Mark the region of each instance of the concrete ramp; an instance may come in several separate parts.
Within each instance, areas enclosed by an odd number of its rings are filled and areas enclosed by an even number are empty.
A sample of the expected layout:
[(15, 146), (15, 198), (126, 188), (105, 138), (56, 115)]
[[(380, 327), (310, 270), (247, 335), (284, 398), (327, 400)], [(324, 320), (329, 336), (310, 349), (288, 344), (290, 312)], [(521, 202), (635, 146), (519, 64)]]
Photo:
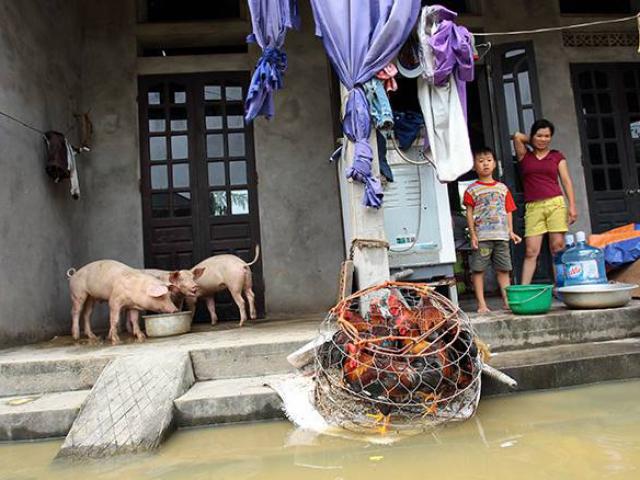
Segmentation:
[(94, 458), (147, 451), (157, 448), (174, 425), (174, 400), (184, 394), (195, 382), (190, 357), (187, 352), (133, 355), (117, 358), (107, 365), (96, 382), (72, 426), (57, 457)]

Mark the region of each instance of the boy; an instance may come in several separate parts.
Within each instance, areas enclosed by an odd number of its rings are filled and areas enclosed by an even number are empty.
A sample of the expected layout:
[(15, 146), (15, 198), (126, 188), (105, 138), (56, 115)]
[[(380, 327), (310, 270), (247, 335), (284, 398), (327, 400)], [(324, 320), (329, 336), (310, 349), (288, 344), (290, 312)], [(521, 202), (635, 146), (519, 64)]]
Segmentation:
[(492, 175), (496, 167), (496, 161), (492, 150), (486, 147), (474, 151), (474, 167), (479, 179), (469, 186), (465, 192), (463, 202), (467, 208), (467, 220), (473, 251), (470, 262), (473, 283), (478, 306), (477, 313), (485, 313), (490, 311), (485, 301), (483, 288), (484, 272), (491, 261), (494, 268), (500, 288), (505, 308), (507, 308), (506, 295), (506, 288), (510, 283), (510, 273), (512, 269), (509, 244), (510, 239), (518, 244), (522, 239), (513, 232), (512, 212), (516, 209), (515, 203), (507, 186), (500, 182), (494, 180)]

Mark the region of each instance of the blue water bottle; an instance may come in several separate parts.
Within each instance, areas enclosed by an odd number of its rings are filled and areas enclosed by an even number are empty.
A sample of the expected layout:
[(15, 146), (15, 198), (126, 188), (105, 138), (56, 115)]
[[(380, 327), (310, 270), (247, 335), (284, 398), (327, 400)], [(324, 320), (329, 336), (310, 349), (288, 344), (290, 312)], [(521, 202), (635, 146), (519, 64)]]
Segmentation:
[[(563, 260), (563, 256), (566, 251), (571, 248), (575, 245), (575, 240), (573, 234), (567, 233), (565, 236), (565, 248), (555, 254), (553, 259), (555, 270), (555, 278), (556, 288), (564, 287), (565, 282), (565, 270)], [(559, 293), (557, 296), (560, 297)]]
[(563, 253), (562, 257), (562, 261), (564, 265), (564, 275), (565, 273), (564, 286), (607, 283), (605, 264), (604, 257), (604, 252), (600, 249), (586, 244), (586, 237), (584, 232), (576, 232), (576, 245)]

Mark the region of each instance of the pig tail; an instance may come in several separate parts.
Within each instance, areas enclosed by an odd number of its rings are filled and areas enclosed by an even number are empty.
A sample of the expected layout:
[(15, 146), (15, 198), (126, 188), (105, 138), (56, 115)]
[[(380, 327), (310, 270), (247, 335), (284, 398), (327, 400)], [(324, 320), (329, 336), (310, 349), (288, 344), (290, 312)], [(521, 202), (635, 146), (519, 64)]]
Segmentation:
[(67, 278), (71, 278), (76, 272), (76, 269), (74, 268), (70, 268), (66, 273)]

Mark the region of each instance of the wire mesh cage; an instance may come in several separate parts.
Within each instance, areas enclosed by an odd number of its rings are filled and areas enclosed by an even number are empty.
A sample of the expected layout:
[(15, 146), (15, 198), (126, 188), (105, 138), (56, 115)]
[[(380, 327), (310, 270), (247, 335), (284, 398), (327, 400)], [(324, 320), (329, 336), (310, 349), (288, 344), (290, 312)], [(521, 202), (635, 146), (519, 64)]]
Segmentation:
[(388, 282), (359, 292), (347, 298), (334, 307), (322, 323), (322, 334), (328, 339), (316, 352), (315, 364), (316, 382), (314, 398), (317, 409), (329, 423), (358, 432), (385, 431), (428, 430), (446, 422), (467, 419), (474, 414), (479, 400), (482, 362), (476, 337), (466, 314), (446, 298), (427, 285), (397, 282)]

